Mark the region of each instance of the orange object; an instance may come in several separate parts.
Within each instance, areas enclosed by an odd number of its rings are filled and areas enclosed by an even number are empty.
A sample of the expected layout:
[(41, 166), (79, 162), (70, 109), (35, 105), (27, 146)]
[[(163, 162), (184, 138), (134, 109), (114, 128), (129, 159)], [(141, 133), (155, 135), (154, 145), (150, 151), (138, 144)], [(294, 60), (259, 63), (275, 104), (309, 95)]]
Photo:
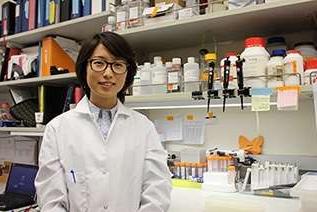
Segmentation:
[(257, 155), (262, 153), (262, 149), (264, 142), (264, 138), (263, 136), (259, 136), (255, 138), (251, 141), (247, 138), (244, 136), (239, 136), (239, 148), (244, 150), (248, 153), (252, 154)]
[(47, 37), (42, 40), (41, 57), (41, 63), (40, 76), (49, 76), (50, 74), (50, 68), (51, 66), (55, 66), (58, 68), (68, 69), (69, 72), (75, 72), (75, 64), (73, 60), (59, 45), (55, 40), (53, 37)]

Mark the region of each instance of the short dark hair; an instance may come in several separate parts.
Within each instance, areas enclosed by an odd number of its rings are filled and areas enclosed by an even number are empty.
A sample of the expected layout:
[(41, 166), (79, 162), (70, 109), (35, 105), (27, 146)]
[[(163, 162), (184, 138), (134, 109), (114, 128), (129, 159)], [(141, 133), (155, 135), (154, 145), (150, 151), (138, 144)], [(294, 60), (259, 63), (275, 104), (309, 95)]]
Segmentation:
[(127, 70), (127, 74), (124, 86), (119, 92), (117, 96), (123, 104), (125, 100), (125, 91), (133, 84), (133, 80), (137, 70), (137, 66), (135, 60), (135, 55), (132, 49), (126, 40), (121, 36), (115, 33), (111, 32), (103, 32), (95, 35), (90, 39), (86, 40), (82, 46), (79, 52), (76, 63), (76, 74), (79, 81), (84, 91), (88, 98), (90, 98), (90, 89), (87, 83), (87, 65), (88, 61), (92, 55), (96, 47), (100, 44), (104, 45), (110, 52), (114, 56), (124, 60), (128, 63)]

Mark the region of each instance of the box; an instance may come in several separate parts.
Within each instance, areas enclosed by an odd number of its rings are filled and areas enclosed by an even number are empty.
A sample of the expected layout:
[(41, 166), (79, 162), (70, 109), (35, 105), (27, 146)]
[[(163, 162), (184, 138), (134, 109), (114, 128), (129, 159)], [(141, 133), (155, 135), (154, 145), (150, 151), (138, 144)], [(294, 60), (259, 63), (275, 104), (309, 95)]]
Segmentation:
[(162, 3), (165, 4), (163, 3), (168, 4), (173, 3), (178, 5), (182, 7), (185, 7), (185, 1), (181, 0), (155, 0), (155, 5), (162, 4)]
[(196, 163), (202, 163), (206, 162), (206, 150), (204, 149), (199, 149), (189, 148), (185, 148), (187, 149), (183, 149), (180, 154), (181, 160), (181, 161), (185, 162)]

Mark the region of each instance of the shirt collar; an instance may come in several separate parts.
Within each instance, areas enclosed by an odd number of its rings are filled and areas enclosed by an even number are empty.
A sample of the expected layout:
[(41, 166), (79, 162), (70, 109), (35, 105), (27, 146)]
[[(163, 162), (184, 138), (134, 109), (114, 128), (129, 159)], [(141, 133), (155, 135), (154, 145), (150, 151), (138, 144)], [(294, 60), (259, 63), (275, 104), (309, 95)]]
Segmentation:
[[(78, 102), (78, 103), (75, 109), (73, 109), (77, 112), (81, 113), (90, 114), (92, 113), (90, 109), (89, 100), (86, 95)], [(115, 109), (117, 114), (120, 115), (132, 116), (131, 115), (132, 110), (128, 108), (121, 103), (119, 99), (117, 101), (117, 105), (113, 108), (110, 110)]]

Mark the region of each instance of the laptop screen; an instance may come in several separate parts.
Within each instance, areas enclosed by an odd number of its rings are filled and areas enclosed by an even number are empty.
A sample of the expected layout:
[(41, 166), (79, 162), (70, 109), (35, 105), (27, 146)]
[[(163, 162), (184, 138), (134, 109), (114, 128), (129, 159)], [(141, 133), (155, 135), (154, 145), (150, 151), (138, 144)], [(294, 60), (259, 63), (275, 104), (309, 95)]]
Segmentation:
[(35, 188), (34, 183), (38, 168), (37, 166), (13, 163), (10, 172), (6, 187), (6, 193), (15, 193), (27, 195), (33, 197), (35, 196)]

